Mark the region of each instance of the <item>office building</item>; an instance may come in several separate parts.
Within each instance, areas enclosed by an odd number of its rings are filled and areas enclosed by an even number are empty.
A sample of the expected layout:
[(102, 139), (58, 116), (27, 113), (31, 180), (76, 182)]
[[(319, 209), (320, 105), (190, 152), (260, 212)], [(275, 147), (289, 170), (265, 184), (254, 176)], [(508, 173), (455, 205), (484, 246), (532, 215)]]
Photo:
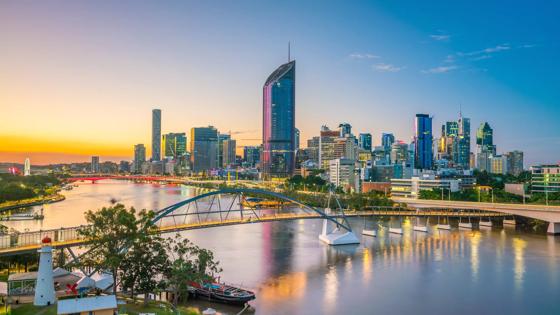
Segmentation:
[(391, 133), (383, 133), (382, 135), (381, 142), (381, 146), (384, 148), (385, 152), (390, 152), (392, 144), (395, 142), (395, 138), (393, 134)]
[(492, 155), (496, 155), (496, 147), (493, 141), (493, 130), (487, 122), (480, 123), (478, 130), (477, 128), (476, 139), (477, 149), (478, 153), (487, 152), (491, 153)]
[(230, 139), (228, 140), (223, 141), (223, 162), (222, 166), (225, 168), (236, 164), (236, 140)]
[(217, 160), (218, 166), (222, 167), (224, 164), (224, 142), (231, 139), (231, 135), (229, 134), (218, 134), (218, 151), (217, 156), (218, 162)]
[(508, 173), (517, 176), (521, 174), (524, 170), (524, 155), (522, 151), (515, 150), (515, 151), (508, 152), (503, 155), (505, 155), (507, 159), (508, 169)]
[(420, 169), (431, 169), (433, 164), (433, 146), (432, 123), (432, 119), (429, 115), (425, 114), (416, 114), (415, 125), (414, 149), (415, 155), (414, 164), (415, 168)]
[(339, 158), (329, 161), (329, 181), (337, 187), (341, 187), (346, 190), (354, 189), (356, 183), (355, 166), (355, 161), (350, 159)]
[(31, 174), (31, 168), (30, 159), (28, 158), (26, 158), (24, 164), (24, 176), (30, 176)]
[(338, 138), (334, 139), (334, 158), (341, 158), (350, 159), (356, 161), (357, 159), (357, 147), (355, 142), (354, 137), (345, 137), (343, 138)]
[(187, 142), (187, 138), (185, 133), (169, 133), (163, 135), (163, 149), (164, 157), (176, 159), (180, 156), (183, 156), (186, 152)]
[(346, 123), (343, 123), (339, 124), (339, 136), (342, 138), (347, 137), (351, 137), (352, 135), (352, 130), (351, 132), (352, 127), (350, 124)]
[(130, 166), (130, 162), (128, 161), (120, 161), (119, 165), (118, 170), (120, 173), (129, 173), (131, 170)]
[(504, 175), (508, 173), (509, 166), (507, 156), (503, 155), (498, 155), (490, 157), (489, 161), (490, 167), (490, 172), (493, 174), (499, 174)]
[(191, 128), (190, 141), (191, 163), (193, 172), (198, 173), (208, 173), (209, 170), (216, 169), (218, 166), (218, 130), (212, 126), (206, 127), (197, 127)]
[(471, 143), (470, 134), (470, 119), (464, 117), (460, 114), (458, 122), (458, 133), (456, 138), (453, 144), (453, 161), (455, 166), (465, 169), (470, 169), (470, 141)]
[(318, 163), (319, 167), (325, 170), (329, 169), (331, 160), (335, 159), (335, 140), (339, 137), (340, 133), (339, 131), (331, 130), (326, 126), (322, 126), (321, 129), (319, 139), (319, 152)]
[(152, 112), (152, 161), (157, 161), (161, 160), (161, 109), (153, 109)]
[(540, 165), (531, 167), (531, 193), (556, 193), (560, 192), (560, 164), (556, 165)]
[(91, 161), (91, 173), (98, 173), (100, 172), (99, 157), (100, 156), (92, 156)]
[(432, 176), (414, 177), (407, 179), (391, 179), (391, 197), (400, 197), (416, 199), (418, 198), (422, 190), (433, 190), (434, 188), (442, 190), (445, 192), (458, 192), (461, 188), (460, 181), (457, 179), (439, 179)]
[(243, 160), (251, 167), (255, 167), (260, 161), (261, 152), (261, 148), (257, 146), (245, 146), (243, 150)]
[(136, 173), (142, 173), (142, 168), (146, 161), (146, 149), (144, 145), (145, 144), (138, 144), (134, 146), (134, 165), (133, 172)]
[(368, 151), (372, 151), (372, 135), (369, 133), (360, 133), (359, 136), (359, 147), (364, 150)]
[(406, 162), (405, 163), (409, 161), (409, 145), (401, 141), (396, 141), (398, 142), (393, 143), (391, 147), (390, 156), (390, 163), (393, 164), (400, 164), (404, 162)]
[(295, 149), (296, 151), (300, 149), (300, 130), (296, 128), (295, 131)]
[(266, 178), (275, 178), (288, 177), (292, 175), (295, 167), (295, 77), (295, 61), (291, 61), (278, 67), (267, 79), (263, 88), (263, 139), (262, 166), (263, 176)]

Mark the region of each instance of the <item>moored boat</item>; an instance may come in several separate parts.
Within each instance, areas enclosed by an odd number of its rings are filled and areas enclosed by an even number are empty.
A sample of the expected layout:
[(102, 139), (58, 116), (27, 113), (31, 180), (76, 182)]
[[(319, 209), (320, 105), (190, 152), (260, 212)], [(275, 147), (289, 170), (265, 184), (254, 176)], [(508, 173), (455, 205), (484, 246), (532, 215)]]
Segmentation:
[(255, 294), (251, 291), (229, 285), (221, 283), (205, 283), (201, 284), (193, 282), (189, 286), (189, 293), (194, 296), (206, 299), (212, 301), (230, 304), (242, 305), (254, 299), (255, 299)]

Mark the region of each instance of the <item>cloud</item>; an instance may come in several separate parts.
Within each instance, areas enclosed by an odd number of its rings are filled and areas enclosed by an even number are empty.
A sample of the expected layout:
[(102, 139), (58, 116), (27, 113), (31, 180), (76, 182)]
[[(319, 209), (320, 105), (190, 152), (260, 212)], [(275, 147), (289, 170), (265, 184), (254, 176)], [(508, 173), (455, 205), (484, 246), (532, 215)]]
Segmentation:
[(349, 55), (349, 58), (354, 59), (375, 59), (380, 58), (380, 56), (372, 54), (366, 53), (354, 53)]
[(422, 73), (435, 74), (447, 73), (454, 70), (458, 69), (458, 66), (452, 65), (448, 66), (440, 66), (436, 67), (426, 70), (422, 70)]
[(379, 64), (373, 65), (373, 69), (376, 71), (381, 72), (398, 72), (406, 68), (403, 66), (400, 67), (392, 65), (393, 64), (377, 63)]
[(429, 36), (434, 40), (439, 41), (447, 41), (449, 40), (451, 36), (450, 35), (438, 34), (433, 34)]
[(532, 48), (536, 46), (535, 44), (526, 44), (518, 46), (518, 48)]
[(453, 55), (447, 55), (445, 59), (442, 61), (445, 63), (454, 63), (455, 61), (455, 56)]
[(476, 61), (482, 60), (486, 59), (489, 59), (493, 57), (491, 55), (485, 54), (486, 55), (481, 55), (477, 57), (473, 58), (472, 58), (469, 60)]
[(456, 53), (460, 56), (475, 56), (483, 54), (489, 54), (510, 50), (511, 46), (508, 44), (503, 44), (487, 48), (480, 50), (469, 52), (464, 53), (462, 52)]

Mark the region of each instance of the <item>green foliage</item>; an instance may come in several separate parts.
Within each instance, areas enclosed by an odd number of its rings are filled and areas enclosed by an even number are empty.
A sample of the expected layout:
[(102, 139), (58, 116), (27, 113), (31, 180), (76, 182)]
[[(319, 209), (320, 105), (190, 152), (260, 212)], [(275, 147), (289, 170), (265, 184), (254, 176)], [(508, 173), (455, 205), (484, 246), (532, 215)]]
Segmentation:
[(20, 176), (9, 174), (0, 174), (0, 203), (8, 201), (12, 201), (26, 199), (48, 194), (51, 186), (60, 184), (60, 181), (54, 176), (37, 175), (27, 176)]
[(319, 191), (326, 191), (328, 184), (326, 181), (319, 176), (311, 175), (304, 177), (300, 175), (296, 175), (286, 180), (286, 187), (291, 190), (296, 190)]
[(174, 239), (170, 238), (167, 240), (169, 252), (171, 256), (171, 261), (170, 266), (164, 274), (166, 281), (167, 287), (173, 294), (173, 305), (177, 305), (180, 300), (188, 296), (188, 285), (194, 282), (201, 283), (213, 281), (216, 274), (223, 270), (219, 267), (219, 262), (214, 260), (213, 253), (208, 250), (199, 248), (187, 239), (182, 239), (179, 233)]

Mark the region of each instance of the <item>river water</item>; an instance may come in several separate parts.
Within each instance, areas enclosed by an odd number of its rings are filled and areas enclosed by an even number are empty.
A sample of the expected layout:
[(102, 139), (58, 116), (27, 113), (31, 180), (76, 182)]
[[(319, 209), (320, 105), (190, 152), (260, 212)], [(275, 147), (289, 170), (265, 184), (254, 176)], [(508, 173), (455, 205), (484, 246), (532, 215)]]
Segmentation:
[[(363, 236), (361, 245), (331, 247), (318, 241), (322, 222), (318, 220), (298, 220), (222, 227), (183, 232), (182, 234), (201, 246), (213, 250), (223, 269), (221, 280), (241, 285), (256, 291), (257, 299), (251, 302), (257, 314), (517, 314), (560, 314), (560, 238), (530, 234), (510, 229), (495, 228), (471, 231), (433, 231), (428, 234), (413, 232), (411, 222), (404, 221), (404, 235), (391, 235), (381, 228), (377, 238)], [(139, 209), (159, 209), (199, 193), (195, 188), (183, 186), (140, 184), (122, 181), (102, 181), (95, 184), (83, 183), (72, 191), (65, 192), (67, 200), (44, 206), (45, 219), (41, 221), (3, 222), (7, 226), (23, 231), (73, 226), (85, 223), (83, 211), (110, 205), (111, 199)], [(387, 225), (387, 221), (352, 219), (351, 223), (358, 236), (364, 226)], [(225, 314), (235, 314), (239, 308), (210, 305)]]

